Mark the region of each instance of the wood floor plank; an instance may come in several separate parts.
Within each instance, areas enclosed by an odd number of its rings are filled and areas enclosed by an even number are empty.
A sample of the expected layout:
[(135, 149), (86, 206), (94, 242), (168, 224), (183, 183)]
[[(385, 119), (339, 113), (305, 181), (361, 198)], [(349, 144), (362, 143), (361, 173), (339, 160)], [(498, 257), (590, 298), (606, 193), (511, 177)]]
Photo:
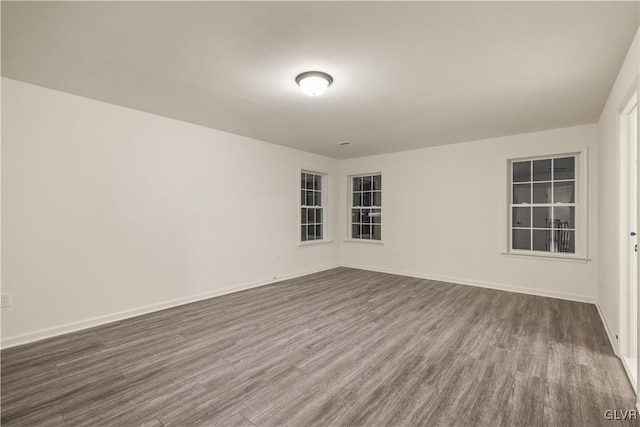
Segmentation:
[[(1, 351), (1, 425), (112, 426), (384, 426), (607, 425), (604, 410), (634, 410), (635, 396), (619, 360), (613, 353), (597, 311), (594, 305), (346, 268), (339, 268), (154, 313)], [(636, 420), (618, 420), (616, 425), (640, 425)]]

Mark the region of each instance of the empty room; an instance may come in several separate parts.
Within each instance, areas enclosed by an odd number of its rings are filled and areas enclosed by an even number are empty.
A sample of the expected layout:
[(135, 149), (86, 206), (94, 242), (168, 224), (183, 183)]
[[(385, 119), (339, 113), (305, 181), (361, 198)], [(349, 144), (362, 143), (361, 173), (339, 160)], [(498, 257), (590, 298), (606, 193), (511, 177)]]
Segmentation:
[(1, 390), (2, 426), (640, 426), (637, 392), (640, 337), (638, 244), (640, 195), (638, 112), (640, 58), (639, 1), (444, 2), (238, 1), (1, 1)]

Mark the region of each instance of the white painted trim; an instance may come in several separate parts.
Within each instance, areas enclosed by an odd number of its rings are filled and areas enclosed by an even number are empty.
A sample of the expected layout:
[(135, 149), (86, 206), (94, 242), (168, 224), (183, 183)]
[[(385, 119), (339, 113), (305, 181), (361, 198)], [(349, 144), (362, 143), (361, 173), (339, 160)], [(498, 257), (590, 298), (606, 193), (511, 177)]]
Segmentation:
[(340, 265), (334, 265), (308, 271), (281, 276), (277, 278), (262, 280), (215, 290), (208, 292), (128, 310), (71, 323), (11, 337), (2, 337), (0, 348), (4, 349), (37, 341), (97, 326), (138, 316), (207, 299), (267, 285), (282, 281), (336, 268)]
[(637, 396), (637, 386), (635, 381), (631, 372), (631, 368), (628, 366), (627, 361), (625, 357), (619, 357), (619, 358), (627, 376), (630, 384)]
[[(383, 170), (375, 172), (354, 173), (346, 175), (347, 182), (346, 191), (347, 200), (346, 205), (347, 209), (346, 216), (346, 237), (344, 237), (342, 241), (346, 243), (359, 243), (384, 245), (383, 240), (363, 239), (358, 239), (352, 238), (352, 209), (359, 209), (367, 208), (374, 209), (379, 209), (381, 218), (384, 218), (384, 200), (386, 192), (385, 187), (386, 180)], [(363, 207), (364, 206), (354, 207), (353, 204), (353, 178), (358, 177), (373, 176), (380, 175), (381, 177), (381, 205), (377, 206)], [(384, 229), (381, 221), (381, 238), (384, 234)]]
[(607, 322), (600, 305), (597, 301), (595, 304), (600, 317), (603, 324), (606, 332), (609, 339), (610, 344), (615, 355), (619, 357), (619, 354), (617, 342), (614, 338), (615, 334), (613, 334)]
[(364, 239), (347, 239), (343, 240), (343, 243), (352, 243), (361, 244), (380, 245), (384, 245), (384, 241), (380, 240)]
[(297, 245), (300, 247), (305, 247), (319, 245), (330, 244), (334, 242), (334, 241), (330, 239), (325, 239), (327, 240), (314, 240), (301, 242)]
[(527, 258), (529, 259), (544, 258), (546, 262), (548, 260), (565, 261), (585, 263), (592, 261), (590, 258), (580, 256), (566, 255), (562, 253), (543, 252), (539, 253), (535, 251), (502, 251), (501, 254), (504, 255), (516, 257)]
[[(314, 206), (317, 208), (322, 208), (323, 212), (323, 219), (322, 223), (323, 231), (323, 239), (310, 241), (302, 241), (300, 236), (302, 223), (301, 214), (300, 210), (304, 207), (310, 208), (314, 208), (313, 206), (303, 206), (300, 199), (298, 198), (297, 210), (298, 224), (297, 230), (298, 236), (298, 245), (303, 246), (319, 244), (333, 243), (333, 239), (330, 238), (332, 230), (332, 225), (328, 219), (329, 215), (327, 214), (330, 209), (329, 173), (325, 171), (317, 171), (312, 168), (301, 167), (298, 171), (297, 181), (300, 182), (302, 173), (312, 174), (321, 176), (322, 186), (321, 191), (321, 206)], [(303, 190), (299, 187), (299, 191)]]
[(531, 288), (526, 288), (509, 285), (458, 278), (432, 275), (414, 272), (375, 268), (350, 264), (342, 264), (343, 267), (353, 268), (357, 269), (398, 275), (438, 281), (456, 284), (486, 288), (524, 294), (547, 297), (594, 304), (596, 303), (596, 299), (592, 297), (587, 297), (580, 295), (549, 291)]
[[(630, 156), (630, 143), (628, 135), (630, 128), (629, 114), (638, 103), (638, 75), (636, 77), (625, 95), (624, 99), (617, 110), (617, 130), (618, 148), (616, 157), (619, 183), (618, 188), (617, 218), (618, 222), (617, 244), (618, 252), (617, 285), (618, 289), (617, 308), (619, 327), (618, 357), (624, 359), (623, 355), (630, 351), (628, 347), (634, 340), (637, 346), (640, 343), (637, 336), (633, 337), (631, 329), (638, 330), (637, 325), (630, 329), (631, 308), (629, 304), (632, 300), (630, 295), (631, 269), (630, 259), (633, 254), (629, 232), (634, 231), (630, 226), (631, 212), (630, 196), (630, 179), (633, 171), (628, 160)], [(638, 305), (638, 301), (636, 301), (636, 312)], [(623, 365), (628, 369), (624, 360)], [(632, 376), (629, 380), (633, 383)], [(639, 141), (635, 141), (636, 147)]]
[(340, 264), (278, 277), (277, 279), (270, 279), (219, 289), (209, 292), (129, 310), (62, 325), (12, 337), (2, 338), (0, 347), (4, 349), (69, 333), (162, 310), (186, 304), (237, 292), (271, 284), (278, 282), (340, 267), (345, 267), (371, 271), (425, 279), (477, 287), (527, 294), (595, 304), (600, 315), (615, 353), (617, 354), (612, 338), (611, 332), (605, 320), (600, 307), (593, 298), (586, 297), (579, 295), (547, 291), (537, 289), (465, 279), (386, 269), (374, 268), (349, 264)]
[(632, 83), (627, 90), (627, 91), (616, 111), (620, 115), (624, 114), (628, 114), (629, 110), (628, 105), (634, 96), (638, 97), (638, 91), (640, 87), (640, 75), (636, 75)]
[[(506, 185), (506, 192), (503, 192), (503, 206), (506, 206), (506, 212), (503, 208), (503, 222), (506, 226), (501, 233), (503, 246), (499, 249), (502, 254), (508, 254), (536, 256), (554, 257), (568, 259), (572, 258), (583, 261), (589, 261), (588, 235), (589, 185), (589, 147), (583, 147), (575, 151), (544, 153), (538, 152), (529, 156), (503, 157), (503, 166), (507, 165), (506, 172), (503, 176), (503, 185)], [(511, 249), (512, 209), (511, 199), (512, 185), (512, 163), (518, 161), (537, 160), (554, 158), (572, 155), (576, 160), (576, 168), (574, 177), (576, 196), (574, 205), (576, 210), (575, 225), (575, 243), (577, 252), (571, 256), (553, 253), (544, 253), (540, 254), (535, 251), (523, 251)], [(536, 206), (532, 202), (523, 206)], [(547, 204), (552, 207), (557, 204)]]

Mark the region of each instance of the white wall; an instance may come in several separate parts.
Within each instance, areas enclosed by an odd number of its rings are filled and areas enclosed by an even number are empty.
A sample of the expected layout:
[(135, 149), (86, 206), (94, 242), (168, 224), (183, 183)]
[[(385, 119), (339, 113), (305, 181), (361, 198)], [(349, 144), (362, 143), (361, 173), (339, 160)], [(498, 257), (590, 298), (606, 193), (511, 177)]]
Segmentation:
[[(336, 160), (11, 80), (2, 79), (2, 209), (2, 292), (12, 292), (13, 306), (2, 309), (2, 343), (7, 346), (205, 296), (214, 295), (279, 278), (324, 269), (340, 264), (338, 243), (299, 248), (299, 172), (301, 167), (330, 173), (329, 194), (337, 192), (339, 164)], [(336, 224), (338, 206), (329, 206), (329, 220)]]
[[(468, 284), (472, 284), (594, 302), (597, 294), (597, 245), (596, 238), (597, 210), (597, 125), (582, 126), (485, 140), (342, 161), (341, 195), (347, 192), (347, 175), (374, 172), (383, 172), (383, 245), (342, 242), (342, 264)], [(591, 262), (514, 256), (500, 253), (506, 249), (507, 158), (575, 152), (588, 147), (588, 181), (593, 184), (588, 187), (588, 252)], [(348, 218), (346, 213), (341, 216), (343, 240), (347, 235), (346, 226)], [(342, 197), (341, 212), (346, 212), (346, 197)]]
[(620, 203), (619, 144), (618, 130), (619, 122), (618, 109), (638, 75), (640, 71), (640, 45), (637, 33), (632, 44), (605, 106), (598, 123), (600, 145), (598, 158), (600, 174), (599, 185), (599, 214), (598, 231), (599, 251), (601, 255), (598, 282), (598, 299), (606, 322), (612, 334), (619, 334), (619, 268), (620, 256), (619, 243), (621, 238), (628, 238), (620, 235), (619, 207)]
[[(7, 346), (138, 313), (268, 282), (272, 280), (328, 268), (339, 264), (572, 299), (599, 302), (611, 331), (617, 333), (618, 149), (616, 109), (639, 70), (640, 49), (637, 35), (598, 124), (540, 132), (342, 161), (332, 159), (2, 78), (2, 247), (2, 292), (12, 292), (13, 307), (2, 309), (2, 346)], [(503, 254), (506, 229), (506, 159), (553, 153), (572, 152), (588, 148), (589, 169), (588, 232), (588, 262), (510, 256)], [(380, 171), (384, 174), (383, 245), (345, 242), (347, 221), (347, 175)], [(298, 174), (300, 168), (330, 172), (329, 216), (334, 244), (298, 247)]]

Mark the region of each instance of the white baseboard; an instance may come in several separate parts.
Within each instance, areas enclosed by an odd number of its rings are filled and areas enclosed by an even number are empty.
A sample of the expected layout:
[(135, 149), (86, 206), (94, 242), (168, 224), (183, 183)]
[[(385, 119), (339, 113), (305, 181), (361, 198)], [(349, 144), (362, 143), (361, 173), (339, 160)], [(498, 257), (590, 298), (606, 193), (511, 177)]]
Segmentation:
[(599, 303), (595, 304), (608, 337), (611, 346), (615, 355), (619, 357), (618, 345), (618, 341), (614, 339), (614, 334), (612, 333), (610, 328), (603, 313)]
[[(635, 375), (631, 373), (631, 368), (624, 357), (621, 356), (618, 346), (619, 342), (617, 339), (614, 339), (615, 334), (612, 333), (610, 328), (607, 322), (599, 303), (595, 303), (606, 332), (611, 346), (615, 355), (619, 358), (630, 384), (637, 396), (638, 390), (638, 385), (634, 379)], [(638, 402), (635, 404), (638, 405)]]
[(440, 276), (421, 273), (404, 271), (387, 269), (375, 268), (350, 264), (342, 264), (343, 267), (353, 268), (376, 272), (392, 274), (431, 280), (492, 289), (553, 298), (596, 304), (596, 298), (587, 297), (580, 295), (529, 288), (518, 287), (510, 285), (493, 283), (460, 278)]
[(342, 264), (281, 276), (276, 279), (270, 279), (253, 282), (177, 299), (142, 307), (84, 320), (11, 337), (2, 337), (0, 348), (4, 349), (37, 341), (48, 338), (138, 316), (165, 309), (245, 290), (270, 284), (285, 280), (332, 269), (340, 266), (378, 272), (445, 282), (527, 294), (596, 304), (614, 351), (617, 354), (610, 330), (595, 299), (578, 295), (528, 288), (517, 287), (510, 285), (492, 283), (472, 280), (396, 270), (375, 268), (350, 264)]
[(281, 276), (276, 279), (268, 279), (220, 289), (208, 292), (168, 301), (97, 317), (76, 322), (69, 323), (20, 335), (9, 337), (2, 337), (0, 348), (4, 349), (37, 341), (105, 324), (130, 318), (190, 303), (262, 286), (335, 268), (340, 267), (340, 265), (334, 265), (332, 266), (301, 272)]
[(631, 371), (631, 367), (629, 365), (625, 357), (619, 357), (619, 358), (627, 376), (630, 384), (637, 396), (637, 385), (635, 379), (634, 381), (634, 376)]

